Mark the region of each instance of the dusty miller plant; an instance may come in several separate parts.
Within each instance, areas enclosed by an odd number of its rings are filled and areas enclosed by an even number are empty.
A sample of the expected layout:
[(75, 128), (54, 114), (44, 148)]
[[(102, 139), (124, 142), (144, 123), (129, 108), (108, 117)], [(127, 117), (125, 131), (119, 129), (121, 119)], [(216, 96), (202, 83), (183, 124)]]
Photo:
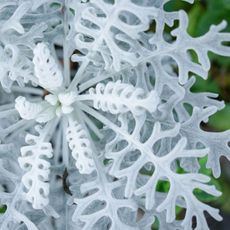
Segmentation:
[[(0, 0), (0, 80), (1, 84), (0, 113), (0, 181), (0, 203), (5, 209), (0, 218), (0, 230), (26, 229), (33, 230), (71, 229), (94, 230), (151, 229), (152, 224), (158, 222), (160, 229), (192, 229), (203, 230), (208, 229), (206, 214), (220, 221), (221, 217), (218, 210), (200, 201), (196, 196), (195, 189), (219, 197), (221, 193), (211, 184), (209, 177), (200, 173), (198, 159), (207, 157), (207, 168), (211, 169), (214, 176), (219, 177), (221, 173), (219, 160), (221, 156), (230, 157), (229, 143), (230, 131), (215, 133), (204, 131), (201, 127), (201, 122), (208, 122), (209, 117), (224, 107), (224, 103), (215, 99), (218, 95), (211, 93), (195, 93), (190, 90), (198, 77), (207, 79), (210, 64), (208, 52), (229, 56), (230, 50), (226, 45), (230, 40), (230, 34), (223, 32), (226, 26), (226, 22), (211, 26), (209, 32), (200, 37), (194, 38), (187, 33), (188, 17), (184, 11), (168, 12), (163, 8), (169, 0), (92, 0), (86, 1), (72, 0)], [(178, 219), (175, 212), (178, 207), (185, 210), (184, 218)], [(168, 191), (163, 192), (158, 189), (159, 183), (169, 183)], [(192, 50), (198, 56), (198, 62), (194, 62), (190, 55)], [(166, 32), (166, 28), (171, 28), (170, 32)], [(192, 4), (193, 0), (185, 0)]]

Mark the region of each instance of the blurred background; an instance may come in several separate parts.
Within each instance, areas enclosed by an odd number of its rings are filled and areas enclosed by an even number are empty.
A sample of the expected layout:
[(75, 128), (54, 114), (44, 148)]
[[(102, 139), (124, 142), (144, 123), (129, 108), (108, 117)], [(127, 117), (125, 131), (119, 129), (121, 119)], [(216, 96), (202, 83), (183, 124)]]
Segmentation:
[[(226, 107), (210, 118), (208, 125), (203, 128), (213, 131), (222, 131), (230, 129), (230, 58), (217, 56), (210, 53), (210, 58), (212, 61), (212, 67), (210, 71), (208, 80), (203, 80), (199, 77), (197, 77), (197, 82), (193, 90), (198, 92), (201, 91), (207, 91), (219, 94), (219, 99), (226, 101)], [(225, 31), (230, 32), (230, 0), (195, 0), (194, 5), (178, 0), (174, 0), (166, 4), (166, 9), (169, 11), (183, 9), (188, 13), (190, 20), (188, 31), (193, 37), (199, 36), (207, 32), (211, 24), (218, 24), (225, 19), (228, 23), (228, 26)], [(209, 217), (208, 216), (209, 225), (211, 230), (230, 230), (230, 163), (224, 158), (221, 159), (222, 169), (222, 176), (217, 181), (213, 178), (210, 171), (205, 168), (205, 159), (200, 161), (201, 170), (212, 177), (212, 181), (216, 186), (223, 193), (221, 197), (217, 199), (202, 193), (198, 194), (198, 196), (201, 200), (211, 204), (213, 206), (219, 208), (224, 219), (223, 222), (216, 222)]]

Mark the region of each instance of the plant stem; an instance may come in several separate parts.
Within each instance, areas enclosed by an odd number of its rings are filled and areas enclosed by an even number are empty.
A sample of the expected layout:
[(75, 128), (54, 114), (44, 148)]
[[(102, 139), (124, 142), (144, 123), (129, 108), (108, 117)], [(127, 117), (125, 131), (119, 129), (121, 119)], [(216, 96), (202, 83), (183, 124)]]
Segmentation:
[(63, 43), (64, 41), (63, 48), (63, 52), (64, 58), (63, 56), (64, 64), (64, 76), (65, 86), (68, 86), (70, 83), (70, 68), (69, 52), (69, 46), (68, 42), (67, 37), (69, 31), (68, 22), (68, 7), (67, 9), (68, 4), (68, 0), (65, 0), (64, 11), (64, 36)]

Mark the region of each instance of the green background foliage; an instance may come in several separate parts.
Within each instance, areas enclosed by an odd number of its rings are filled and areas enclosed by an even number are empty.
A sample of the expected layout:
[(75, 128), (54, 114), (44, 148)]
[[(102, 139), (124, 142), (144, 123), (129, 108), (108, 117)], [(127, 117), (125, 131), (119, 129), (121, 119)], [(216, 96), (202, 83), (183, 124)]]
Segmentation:
[[(222, 131), (230, 129), (230, 58), (218, 56), (210, 53), (210, 58), (212, 62), (212, 66), (209, 75), (208, 80), (204, 80), (197, 76), (197, 82), (193, 88), (194, 92), (202, 92), (207, 91), (220, 94), (218, 100), (223, 100), (226, 102), (226, 106), (223, 110), (218, 112), (209, 119), (209, 124), (204, 128), (214, 131)], [(195, 0), (194, 5), (178, 0), (170, 1), (166, 6), (166, 10), (170, 11), (182, 9), (188, 13), (190, 21), (188, 31), (192, 36), (197, 37), (202, 35), (207, 32), (212, 24), (220, 24), (223, 20), (227, 21), (228, 25), (225, 31), (230, 33), (230, 0)], [(230, 214), (230, 163), (225, 159), (221, 159), (222, 163), (222, 176), (217, 180), (211, 175), (211, 171), (205, 168), (206, 158), (200, 160), (201, 172), (211, 176), (212, 180), (211, 181), (218, 189), (222, 191), (222, 196), (216, 199), (200, 191), (194, 191), (199, 199), (221, 209), (222, 213)], [(226, 43), (227, 46), (230, 46), (230, 43)], [(196, 60), (196, 56), (194, 55), (194, 60)]]
[[(193, 5), (187, 3), (180, 0), (175, 0), (170, 2), (166, 5), (166, 9), (170, 11), (182, 9), (186, 10), (189, 16), (190, 21), (188, 31), (191, 35), (195, 37), (200, 36), (208, 31), (212, 24), (220, 24), (223, 20), (227, 21), (228, 25), (225, 31), (230, 33), (230, 0), (196, 0)], [(222, 57), (210, 53), (210, 58), (212, 61), (212, 67), (210, 71), (208, 80), (203, 80), (197, 76), (197, 83), (193, 89), (198, 92), (203, 91), (208, 91), (220, 94), (218, 99), (226, 101), (226, 108), (216, 114), (210, 118), (209, 125), (213, 130), (220, 131), (230, 129), (230, 58)]]

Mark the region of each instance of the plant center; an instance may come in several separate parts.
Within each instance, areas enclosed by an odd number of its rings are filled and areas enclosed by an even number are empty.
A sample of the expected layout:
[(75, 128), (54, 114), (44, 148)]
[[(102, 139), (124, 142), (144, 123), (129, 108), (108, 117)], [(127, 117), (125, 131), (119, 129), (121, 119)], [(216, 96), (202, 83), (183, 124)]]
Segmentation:
[(59, 117), (63, 114), (70, 114), (74, 109), (73, 104), (76, 100), (77, 95), (75, 92), (71, 91), (72, 92), (64, 92), (57, 94), (50, 94), (45, 97), (45, 99), (50, 105), (55, 107), (55, 112), (58, 117)]

